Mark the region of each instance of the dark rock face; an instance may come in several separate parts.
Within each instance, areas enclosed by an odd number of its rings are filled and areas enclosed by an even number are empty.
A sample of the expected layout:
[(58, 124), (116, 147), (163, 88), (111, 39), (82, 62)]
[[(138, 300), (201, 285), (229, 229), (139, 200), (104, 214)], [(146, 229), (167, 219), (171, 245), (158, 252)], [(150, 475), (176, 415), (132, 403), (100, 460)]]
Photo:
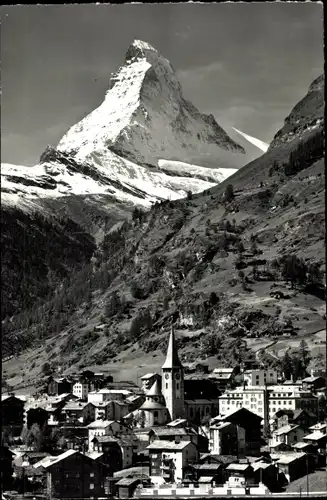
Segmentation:
[(287, 143), (300, 138), (305, 133), (315, 129), (319, 129), (323, 127), (324, 119), (324, 108), (325, 104), (324, 99), (324, 75), (321, 75), (313, 81), (309, 88), (308, 92), (305, 97), (296, 104), (289, 115), (285, 120), (284, 125), (276, 134), (269, 147), (268, 151), (283, 144)]

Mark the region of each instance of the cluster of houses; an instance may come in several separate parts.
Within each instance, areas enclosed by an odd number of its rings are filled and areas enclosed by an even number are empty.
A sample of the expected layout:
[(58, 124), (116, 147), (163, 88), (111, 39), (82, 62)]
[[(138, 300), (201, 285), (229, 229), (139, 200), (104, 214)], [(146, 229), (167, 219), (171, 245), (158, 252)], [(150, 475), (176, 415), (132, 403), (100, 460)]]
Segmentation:
[[(235, 369), (217, 368), (212, 373), (194, 376), (185, 372), (177, 351), (173, 329), (170, 334), (167, 355), (160, 374), (152, 372), (141, 377), (141, 388), (131, 382), (114, 382), (110, 375), (87, 370), (72, 377), (49, 377), (46, 393), (31, 397), (10, 394), (2, 396), (1, 405), (3, 434), (1, 448), (1, 465), (6, 488), (47, 494), (54, 498), (138, 497), (168, 495), (178, 496), (193, 495), (264, 494), (270, 491), (280, 491), (284, 485), (318, 468), (326, 466), (326, 416), (319, 403), (326, 395), (326, 380), (323, 374), (313, 374), (299, 382), (281, 381), (276, 371), (253, 368), (244, 371), (242, 384), (232, 389)], [(60, 437), (51, 448), (36, 437), (31, 446), (21, 441), (24, 432), (35, 428)]]

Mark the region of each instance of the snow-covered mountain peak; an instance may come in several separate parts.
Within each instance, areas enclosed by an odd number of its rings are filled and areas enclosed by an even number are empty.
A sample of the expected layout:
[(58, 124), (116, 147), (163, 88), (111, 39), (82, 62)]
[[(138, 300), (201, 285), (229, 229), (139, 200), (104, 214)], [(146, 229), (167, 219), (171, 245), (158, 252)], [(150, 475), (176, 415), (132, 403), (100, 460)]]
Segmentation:
[(171, 63), (149, 44), (136, 39), (128, 49), (123, 65), (111, 77), (109, 88), (102, 104), (68, 131), (57, 146), (59, 150), (75, 155), (81, 161), (91, 161), (94, 153), (99, 157), (110, 150), (123, 157), (142, 165), (157, 165), (159, 159), (164, 158), (174, 161), (183, 161), (207, 167), (219, 168), (240, 167), (245, 163), (244, 149), (231, 139), (215, 120), (213, 116), (201, 114), (194, 105), (184, 99), (182, 89)]

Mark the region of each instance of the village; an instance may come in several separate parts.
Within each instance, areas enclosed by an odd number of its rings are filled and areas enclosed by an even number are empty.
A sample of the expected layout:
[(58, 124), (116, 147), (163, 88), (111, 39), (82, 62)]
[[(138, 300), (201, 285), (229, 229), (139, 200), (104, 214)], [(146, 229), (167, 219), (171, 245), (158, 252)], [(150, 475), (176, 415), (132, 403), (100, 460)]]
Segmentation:
[(284, 492), (295, 481), (305, 477), (303, 494), (309, 494), (309, 474), (326, 470), (326, 408), (322, 401), (326, 401), (326, 372), (313, 371), (301, 380), (286, 380), (282, 373), (254, 365), (243, 370), (236, 383), (235, 369), (218, 367), (210, 373), (191, 374), (181, 363), (176, 346), (174, 330), (170, 330), (166, 358), (160, 373), (149, 373), (140, 377), (140, 387), (133, 382), (115, 382), (109, 373), (96, 373), (88, 369), (72, 376), (49, 376), (46, 392), (29, 396), (12, 393), (1, 395), (2, 429), (1, 460), (3, 499), (19, 498), (22, 494), (37, 498), (109, 498), (191, 496), (264, 495)]

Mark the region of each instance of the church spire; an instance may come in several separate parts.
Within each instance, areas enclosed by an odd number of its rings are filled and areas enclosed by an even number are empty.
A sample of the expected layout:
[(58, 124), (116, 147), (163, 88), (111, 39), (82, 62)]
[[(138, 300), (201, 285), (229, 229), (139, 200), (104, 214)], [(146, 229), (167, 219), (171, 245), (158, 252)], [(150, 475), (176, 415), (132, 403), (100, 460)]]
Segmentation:
[(172, 325), (171, 329), (168, 346), (167, 352), (166, 359), (162, 367), (163, 369), (168, 368), (178, 368), (182, 367), (181, 361), (179, 360), (178, 353), (175, 341), (175, 338), (174, 329)]

